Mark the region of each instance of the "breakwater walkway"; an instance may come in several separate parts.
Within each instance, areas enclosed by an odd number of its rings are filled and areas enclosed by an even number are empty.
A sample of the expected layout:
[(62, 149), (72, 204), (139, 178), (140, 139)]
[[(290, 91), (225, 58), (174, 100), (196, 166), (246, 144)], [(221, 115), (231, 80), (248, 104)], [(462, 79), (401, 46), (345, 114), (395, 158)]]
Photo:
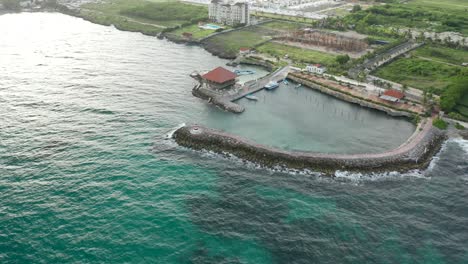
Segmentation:
[(424, 119), (415, 132), (406, 142), (396, 149), (381, 153), (348, 155), (344, 154), (330, 154), (296, 151), (286, 151), (255, 143), (244, 138), (221, 131), (197, 125), (183, 127), (174, 132), (173, 138), (179, 145), (197, 150), (207, 150), (222, 154), (229, 153), (243, 159), (269, 167), (281, 167), (290, 169), (320, 171), (331, 175), (338, 170), (361, 172), (407, 171), (413, 169), (419, 169), (427, 167), (433, 157), (439, 150), (446, 137), (442, 131), (433, 127), (431, 119)]

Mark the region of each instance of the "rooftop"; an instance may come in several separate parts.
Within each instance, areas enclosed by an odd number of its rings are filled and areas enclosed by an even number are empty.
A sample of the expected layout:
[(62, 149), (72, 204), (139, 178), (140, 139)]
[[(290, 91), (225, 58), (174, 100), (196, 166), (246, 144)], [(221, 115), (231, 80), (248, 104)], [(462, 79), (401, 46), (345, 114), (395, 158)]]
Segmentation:
[(217, 67), (217, 68), (203, 75), (202, 78), (207, 80), (213, 82), (221, 84), (230, 81), (235, 80), (237, 76), (236, 74), (222, 67)]
[(399, 99), (403, 99), (401, 98), (405, 97), (404, 93), (401, 92), (397, 90), (388, 90), (383, 93), (384, 97), (385, 96), (391, 97)]

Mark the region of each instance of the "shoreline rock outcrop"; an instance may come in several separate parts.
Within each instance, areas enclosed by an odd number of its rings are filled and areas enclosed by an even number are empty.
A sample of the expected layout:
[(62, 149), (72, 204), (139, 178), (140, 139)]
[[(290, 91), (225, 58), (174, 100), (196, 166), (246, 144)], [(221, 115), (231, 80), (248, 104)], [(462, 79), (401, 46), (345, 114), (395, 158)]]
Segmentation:
[(308, 152), (282, 150), (258, 144), (238, 136), (206, 127), (195, 125), (183, 127), (174, 132), (173, 138), (181, 146), (196, 150), (207, 150), (222, 154), (229, 153), (239, 158), (263, 165), (271, 168), (279, 166), (290, 169), (317, 171), (332, 175), (335, 171), (340, 170), (355, 172), (373, 172), (406, 171), (426, 168), (435, 154), (439, 151), (446, 138), (445, 133), (432, 126), (431, 120), (426, 120), (410, 139), (398, 148), (383, 153), (346, 155), (347, 154), (328, 154)]

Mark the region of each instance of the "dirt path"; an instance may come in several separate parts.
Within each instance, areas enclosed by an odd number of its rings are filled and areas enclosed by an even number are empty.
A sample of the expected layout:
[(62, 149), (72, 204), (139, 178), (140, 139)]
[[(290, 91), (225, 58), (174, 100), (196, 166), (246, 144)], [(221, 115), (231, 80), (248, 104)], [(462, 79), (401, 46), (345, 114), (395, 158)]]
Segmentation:
[(458, 65), (450, 63), (437, 60), (430, 58), (419, 56), (418, 57), (418, 58), (429, 61), (438, 62), (436, 63), (446, 64), (446, 65), (459, 67), (461, 65)]

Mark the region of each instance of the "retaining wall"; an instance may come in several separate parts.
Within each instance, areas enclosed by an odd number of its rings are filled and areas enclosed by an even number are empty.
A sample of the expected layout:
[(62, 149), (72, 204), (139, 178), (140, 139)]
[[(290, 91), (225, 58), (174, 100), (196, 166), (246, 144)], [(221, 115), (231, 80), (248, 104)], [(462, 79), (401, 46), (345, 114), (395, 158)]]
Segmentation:
[(295, 76), (289, 73), (288, 78), (296, 82), (304, 85), (308, 87), (329, 95), (344, 101), (360, 105), (361, 106), (377, 110), (382, 111), (386, 113), (391, 116), (398, 117), (405, 117), (410, 118), (414, 114), (409, 112), (396, 110), (385, 106), (374, 103), (361, 99), (339, 92), (317, 84), (311, 81), (306, 80)]

